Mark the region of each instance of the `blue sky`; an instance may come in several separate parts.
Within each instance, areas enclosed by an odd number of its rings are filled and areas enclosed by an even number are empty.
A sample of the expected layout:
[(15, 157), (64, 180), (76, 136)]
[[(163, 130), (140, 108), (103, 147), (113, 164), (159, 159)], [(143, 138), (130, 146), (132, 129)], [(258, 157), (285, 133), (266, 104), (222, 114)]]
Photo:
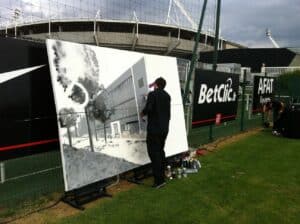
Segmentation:
[[(281, 47), (300, 47), (300, 0), (223, 0), (221, 11), (221, 36), (226, 39), (232, 41), (251, 47), (272, 47), (271, 43), (267, 38), (265, 34), (267, 27), (271, 30), (273, 37)], [(164, 23), (167, 19), (169, 0), (67, 0), (0, 0), (0, 23), (4, 24), (9, 17), (10, 19), (14, 8), (22, 8), (22, 12), (27, 21), (33, 18), (34, 20), (40, 18), (47, 19), (49, 14), (49, 5), (51, 9), (51, 16), (60, 18), (67, 17), (88, 17), (93, 18), (99, 8), (100, 8), (102, 17), (110, 19), (121, 19), (130, 20), (133, 16), (133, 11), (136, 11), (138, 18), (142, 21), (160, 22)], [(178, 0), (197, 24), (202, 5), (202, 0)], [(171, 15), (173, 23), (177, 22), (184, 26), (192, 26), (177, 6), (173, 6), (171, 10)], [(215, 9), (215, 0), (208, 0), (208, 5), (207, 14), (205, 20), (205, 27), (213, 27), (213, 13)]]

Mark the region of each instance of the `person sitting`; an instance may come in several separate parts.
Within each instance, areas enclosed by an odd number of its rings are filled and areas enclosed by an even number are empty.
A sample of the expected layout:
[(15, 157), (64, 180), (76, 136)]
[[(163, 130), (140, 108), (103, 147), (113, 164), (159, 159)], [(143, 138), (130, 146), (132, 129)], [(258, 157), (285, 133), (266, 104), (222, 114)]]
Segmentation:
[(273, 119), (273, 129), (272, 133), (275, 135), (279, 135), (283, 134), (284, 130), (285, 119), (286, 119), (288, 111), (284, 106), (284, 103), (278, 100), (274, 100), (272, 101)]
[(263, 106), (263, 111), (265, 119), (264, 125), (266, 129), (267, 128), (270, 127), (271, 119), (272, 115), (271, 117), (272, 109), (272, 105), (271, 101), (266, 102)]

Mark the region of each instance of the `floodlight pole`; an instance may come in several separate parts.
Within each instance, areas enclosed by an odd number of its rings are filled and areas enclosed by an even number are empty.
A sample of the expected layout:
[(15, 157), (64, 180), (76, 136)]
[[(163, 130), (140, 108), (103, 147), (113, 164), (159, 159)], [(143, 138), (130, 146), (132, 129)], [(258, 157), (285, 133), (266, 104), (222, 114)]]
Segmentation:
[(241, 108), (242, 106), (241, 115), (241, 122), (240, 131), (244, 131), (244, 118), (245, 102), (245, 94), (246, 82), (246, 78), (247, 72), (245, 68), (244, 70), (242, 70), (243, 79), (242, 82), (242, 104)]
[(199, 23), (198, 30), (196, 36), (191, 62), (187, 78), (185, 88), (183, 100), (184, 105), (185, 105), (188, 97), (189, 92), (189, 88), (191, 77), (194, 71), (196, 61), (198, 60), (198, 44), (199, 44), (202, 27), (203, 22), (206, 8), (207, 2), (207, 0), (204, 0), (203, 7), (202, 5), (202, 10)]
[[(217, 71), (217, 64), (218, 52), (219, 38), (219, 34), (220, 18), (221, 0), (217, 0), (217, 7), (216, 24), (215, 31), (214, 46), (213, 63), (213, 71)], [(212, 123), (209, 127), (209, 140), (211, 141), (213, 140), (212, 133), (213, 126)]]
[(213, 71), (216, 71), (217, 69), (217, 64), (218, 52), (219, 36), (220, 17), (221, 1), (222, 0), (218, 0), (217, 4), (217, 8), (216, 23), (215, 36), (214, 43), (214, 47), (213, 64)]

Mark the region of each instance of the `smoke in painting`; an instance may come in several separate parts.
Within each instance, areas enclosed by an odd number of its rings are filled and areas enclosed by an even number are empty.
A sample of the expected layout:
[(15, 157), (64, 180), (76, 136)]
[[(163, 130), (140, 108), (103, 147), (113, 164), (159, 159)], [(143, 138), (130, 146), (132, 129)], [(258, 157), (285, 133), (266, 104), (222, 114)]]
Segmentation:
[(166, 89), (172, 97), (170, 129), (165, 148), (167, 157), (188, 150), (186, 135), (182, 102), (176, 60), (175, 58), (151, 55), (73, 43), (55, 40), (47, 40), (47, 48), (58, 121), (60, 143), (66, 192), (113, 176), (132, 169), (150, 162), (146, 147), (146, 129), (147, 121), (140, 118), (139, 114), (145, 105), (150, 83), (160, 76), (164, 77), (168, 83)]

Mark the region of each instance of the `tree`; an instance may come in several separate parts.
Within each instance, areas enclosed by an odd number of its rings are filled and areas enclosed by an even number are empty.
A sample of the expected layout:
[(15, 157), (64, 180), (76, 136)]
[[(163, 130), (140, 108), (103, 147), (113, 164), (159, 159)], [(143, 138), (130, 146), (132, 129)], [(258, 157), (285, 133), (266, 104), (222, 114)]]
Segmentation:
[(95, 119), (100, 121), (104, 126), (104, 134), (105, 142), (107, 142), (106, 131), (106, 123), (111, 117), (114, 113), (114, 109), (109, 107), (108, 99), (108, 95), (106, 91), (104, 89), (95, 99), (92, 103), (92, 112), (93, 116)]
[(76, 125), (76, 123), (78, 116), (73, 108), (62, 108), (59, 112), (59, 119), (61, 127), (65, 127), (67, 128), (67, 132), (69, 141), (69, 144), (72, 148), (72, 139), (70, 129), (71, 127)]

